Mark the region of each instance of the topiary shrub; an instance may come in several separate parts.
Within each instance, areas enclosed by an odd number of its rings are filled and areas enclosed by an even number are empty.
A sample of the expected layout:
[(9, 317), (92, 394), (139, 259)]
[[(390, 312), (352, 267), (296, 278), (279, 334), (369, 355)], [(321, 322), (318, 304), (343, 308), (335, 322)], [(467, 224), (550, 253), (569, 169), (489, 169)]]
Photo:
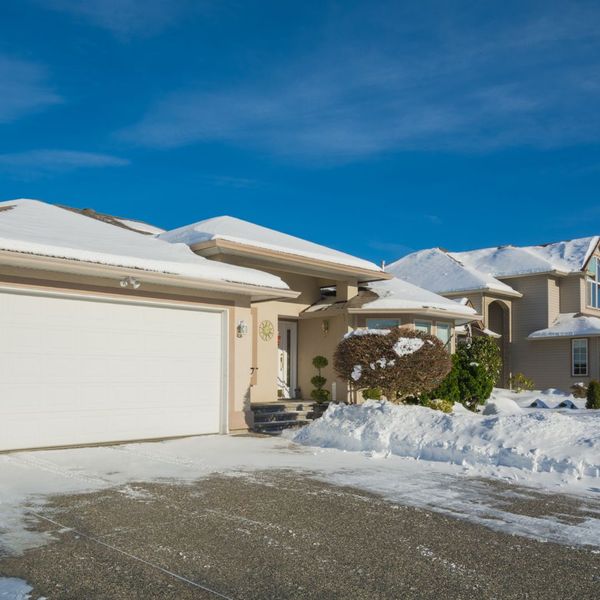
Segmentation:
[(589, 409), (600, 409), (600, 382), (593, 380), (588, 385), (587, 393), (586, 408)]
[(532, 391), (535, 387), (533, 380), (527, 377), (522, 373), (517, 373), (510, 377), (509, 384), (510, 387), (515, 393), (519, 393), (523, 391)]
[(329, 365), (328, 360), (323, 356), (318, 355), (313, 358), (312, 362), (313, 366), (317, 369), (318, 373), (317, 375), (311, 378), (311, 382), (315, 387), (315, 389), (311, 391), (311, 396), (316, 402), (321, 403), (329, 401), (330, 397), (330, 392), (324, 388), (327, 379), (321, 375), (321, 370)]
[(402, 401), (411, 396), (417, 396), (438, 386), (450, 371), (451, 360), (443, 345), (436, 337), (409, 329), (395, 327), (385, 334), (359, 330), (353, 335), (346, 337), (339, 343), (334, 356), (334, 368), (340, 377), (349, 381), (354, 388), (379, 388), (388, 400), (395, 402)]
[(500, 375), (502, 367), (501, 352), (493, 339), (486, 337), (473, 338), (471, 343), (459, 343), (456, 352), (452, 357), (452, 368), (449, 374), (437, 388), (419, 397), (419, 403), (423, 404), (431, 399), (441, 399), (460, 403), (470, 410), (475, 411), (478, 405), (483, 404), (490, 396), (494, 386)]

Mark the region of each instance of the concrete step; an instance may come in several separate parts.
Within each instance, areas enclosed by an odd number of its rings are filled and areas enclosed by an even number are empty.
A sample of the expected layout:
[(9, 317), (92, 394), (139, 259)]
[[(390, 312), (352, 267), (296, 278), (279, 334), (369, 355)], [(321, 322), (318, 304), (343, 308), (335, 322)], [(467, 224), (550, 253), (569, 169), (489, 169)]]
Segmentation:
[(284, 411), (262, 412), (254, 412), (254, 423), (260, 423), (293, 420), (301, 420), (305, 421), (309, 420), (313, 420), (322, 416), (322, 412), (317, 412), (310, 410), (312, 411)]
[(280, 421), (261, 423), (255, 423), (254, 432), (275, 435), (280, 434), (282, 430), (293, 428), (298, 428), (308, 424), (312, 421), (309, 420), (283, 420), (285, 421)]

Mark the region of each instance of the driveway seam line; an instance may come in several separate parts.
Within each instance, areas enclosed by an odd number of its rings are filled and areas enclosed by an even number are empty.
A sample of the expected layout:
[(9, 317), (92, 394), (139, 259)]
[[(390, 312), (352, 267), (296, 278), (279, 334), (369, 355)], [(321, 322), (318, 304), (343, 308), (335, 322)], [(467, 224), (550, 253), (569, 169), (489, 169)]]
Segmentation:
[(235, 600), (235, 599), (210, 588), (148, 561), (144, 559), (103, 541), (86, 534), (52, 519), (30, 510), (29, 513), (40, 519), (48, 522), (63, 529), (71, 531), (77, 535), (104, 547), (117, 552), (137, 561), (160, 571), (172, 577), (192, 586), (203, 590), (225, 600)]

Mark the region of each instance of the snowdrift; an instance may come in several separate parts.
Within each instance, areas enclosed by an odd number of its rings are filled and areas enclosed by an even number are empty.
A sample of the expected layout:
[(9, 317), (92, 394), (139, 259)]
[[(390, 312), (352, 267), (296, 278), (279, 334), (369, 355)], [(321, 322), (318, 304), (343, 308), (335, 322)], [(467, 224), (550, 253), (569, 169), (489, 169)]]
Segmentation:
[(489, 475), (491, 467), (509, 467), (524, 472), (544, 472), (560, 474), (565, 479), (599, 478), (600, 471), (600, 411), (529, 411), (499, 412), (493, 415), (480, 415), (464, 411), (448, 414), (417, 406), (400, 406), (380, 401), (369, 401), (361, 405), (331, 405), (322, 418), (299, 430), (293, 437), (293, 441), (302, 445), (335, 448), (348, 451), (360, 451), (470, 466)]

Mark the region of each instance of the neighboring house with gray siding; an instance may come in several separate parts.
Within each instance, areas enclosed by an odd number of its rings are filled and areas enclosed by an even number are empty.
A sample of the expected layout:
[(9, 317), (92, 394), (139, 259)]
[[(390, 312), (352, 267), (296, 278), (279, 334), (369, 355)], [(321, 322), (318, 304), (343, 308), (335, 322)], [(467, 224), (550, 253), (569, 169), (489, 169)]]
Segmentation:
[(504, 246), (464, 252), (450, 252), (437, 248), (415, 252), (388, 266), (387, 270), (395, 276), (450, 298), (467, 300), (482, 316), (485, 329), (500, 335), (498, 341), (503, 354), (505, 366), (501, 384), (507, 385), (511, 374), (522, 373), (534, 380), (536, 387), (568, 389), (577, 382), (600, 378), (600, 237), (595, 236), (543, 245), (526, 247)]

